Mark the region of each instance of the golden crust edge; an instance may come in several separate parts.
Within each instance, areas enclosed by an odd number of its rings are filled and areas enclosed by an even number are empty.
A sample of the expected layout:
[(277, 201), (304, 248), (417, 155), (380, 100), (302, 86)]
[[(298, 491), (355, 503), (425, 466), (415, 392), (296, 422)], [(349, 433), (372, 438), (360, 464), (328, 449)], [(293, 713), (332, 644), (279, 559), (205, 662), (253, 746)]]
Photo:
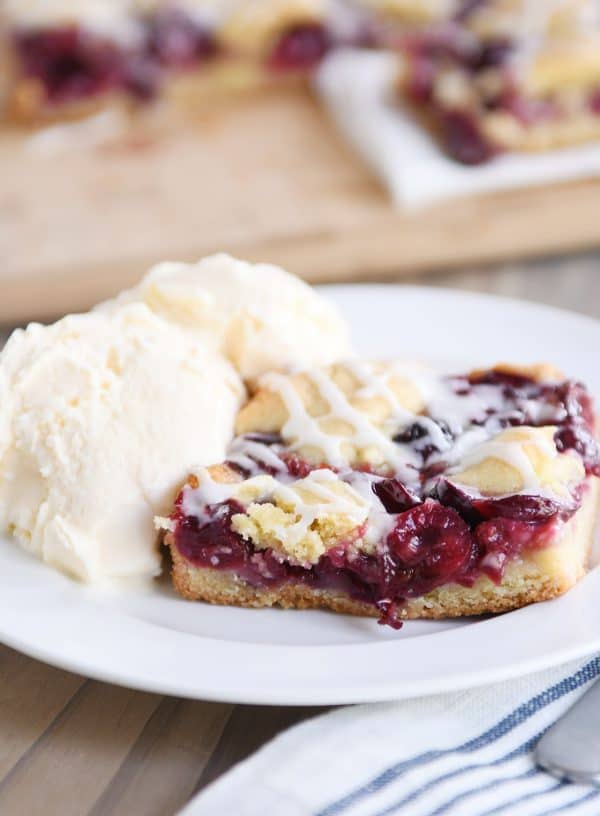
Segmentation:
[[(569, 570), (564, 568), (556, 573), (546, 572), (536, 562), (535, 555), (510, 563), (500, 586), (484, 576), (478, 578), (472, 588), (454, 584), (443, 586), (422, 597), (410, 600), (399, 613), (403, 619), (438, 619), (500, 613), (516, 609), (526, 605), (556, 598), (571, 589), (585, 574), (587, 557), (592, 544), (600, 491), (600, 482), (592, 480), (582, 506), (575, 516), (565, 524), (557, 541), (539, 554), (563, 547), (572, 547), (574, 551)], [(371, 605), (355, 601), (340, 593), (290, 584), (274, 589), (254, 588), (231, 573), (195, 567), (181, 557), (170, 533), (164, 538), (172, 556), (172, 579), (176, 593), (189, 600), (198, 600), (218, 605), (258, 608), (275, 606), (299, 609), (328, 609), (335, 612), (366, 617), (378, 617), (378, 611)]]
[[(485, 130), (486, 120), (485, 115), (475, 116), (479, 128), (483, 137), (490, 145), (492, 149), (500, 152), (515, 153), (519, 152), (537, 154), (563, 147), (583, 145), (595, 141), (600, 135), (600, 118), (598, 114), (582, 111), (557, 121), (534, 124), (524, 127), (515, 141), (506, 142), (490, 136)], [(423, 129), (433, 137), (444, 152), (448, 146), (444, 137), (442, 118), (434, 109), (412, 103), (405, 93), (401, 82), (399, 93), (400, 93), (403, 105), (410, 109), (411, 113)]]

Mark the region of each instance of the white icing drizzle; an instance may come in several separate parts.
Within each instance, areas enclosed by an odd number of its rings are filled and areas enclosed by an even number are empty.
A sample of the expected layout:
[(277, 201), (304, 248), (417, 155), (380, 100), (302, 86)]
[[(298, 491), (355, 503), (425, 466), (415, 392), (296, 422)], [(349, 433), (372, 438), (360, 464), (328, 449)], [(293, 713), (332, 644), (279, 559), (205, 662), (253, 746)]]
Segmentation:
[[(467, 393), (457, 392), (456, 383), (441, 376), (431, 369), (401, 362), (390, 363), (384, 372), (375, 372), (372, 365), (363, 361), (351, 360), (342, 364), (361, 386), (354, 394), (359, 398), (377, 398), (385, 400), (391, 411), (382, 428), (376, 427), (369, 417), (351, 405), (346, 395), (324, 371), (314, 370), (304, 372), (328, 406), (328, 414), (312, 418), (288, 376), (270, 373), (263, 381), (264, 386), (279, 394), (287, 410), (288, 418), (281, 431), (284, 443), (292, 449), (316, 448), (322, 451), (324, 460), (336, 468), (348, 468), (343, 446), (348, 445), (355, 449), (374, 448), (379, 450), (398, 478), (407, 484), (415, 483), (420, 460), (419, 450), (427, 446), (438, 450), (429, 457), (429, 464), (444, 463), (447, 474), (469, 467), (491, 456), (507, 462), (520, 473), (526, 490), (541, 492), (540, 481), (522, 447), (522, 442), (492, 441), (504, 429), (500, 418), (515, 413), (515, 405), (503, 395), (503, 389), (495, 385), (483, 383), (468, 388)], [(426, 403), (427, 415), (413, 414), (402, 405), (388, 382), (394, 376), (406, 380), (419, 392)], [(534, 423), (560, 421), (564, 412), (535, 399), (524, 399), (519, 407)], [(398, 443), (392, 437), (416, 422), (422, 431), (421, 437), (412, 443)], [(319, 421), (337, 419), (353, 432), (348, 435), (336, 435), (323, 431)], [(531, 440), (547, 458), (558, 454), (554, 443), (537, 433)], [(454, 440), (438, 423), (444, 423), (454, 435)], [(271, 467), (276, 466), (277, 457), (271, 451)], [(472, 421), (477, 419), (480, 424), (473, 426)]]
[[(498, 418), (515, 408), (503, 395), (502, 388), (482, 382), (465, 394), (456, 393), (453, 384), (432, 370), (402, 363), (391, 363), (384, 373), (376, 373), (368, 362), (353, 360), (344, 363), (345, 368), (362, 385), (354, 395), (360, 398), (379, 398), (387, 401), (391, 413), (381, 428), (376, 427), (366, 415), (351, 405), (346, 395), (323, 371), (314, 370), (305, 372), (328, 406), (328, 413), (323, 417), (312, 417), (288, 376), (270, 373), (263, 381), (263, 385), (278, 394), (286, 407), (288, 418), (282, 429), (283, 440), (291, 449), (316, 448), (322, 451), (324, 461), (337, 468), (349, 466), (342, 447), (349, 444), (353, 449), (376, 448), (401, 480), (408, 484), (415, 482), (420, 461), (419, 449), (430, 445), (438, 450), (429, 459), (430, 464), (441, 462), (457, 470), (475, 462), (474, 455), (484, 458), (485, 453), (472, 454), (485, 441), (497, 435), (503, 427)], [(405, 379), (415, 387), (426, 402), (427, 416), (410, 412), (401, 404), (388, 382), (394, 376)], [(533, 490), (539, 487), (539, 480), (534, 480), (530, 462), (525, 455), (517, 452), (519, 445), (502, 442), (496, 448), (496, 458), (509, 458), (511, 466), (519, 470), (525, 483)], [(535, 400), (525, 400), (520, 408), (530, 414), (534, 423), (556, 421), (561, 418), (552, 407)], [(398, 443), (392, 437), (416, 422), (422, 430), (422, 438), (413, 443)], [(320, 421), (334, 418), (353, 430), (349, 435), (336, 435), (323, 431)], [(447, 426), (456, 438), (451, 438), (431, 416)], [(556, 455), (556, 450), (551, 442), (544, 453)], [(482, 425), (468, 427), (476, 418)], [(543, 444), (536, 437), (535, 444)]]
[(288, 412), (288, 418), (282, 430), (284, 441), (293, 440), (290, 449), (295, 450), (302, 446), (309, 446), (321, 449), (327, 462), (334, 466), (340, 465), (343, 461), (339, 448), (339, 440), (323, 431), (316, 420), (309, 415), (300, 396), (287, 377), (277, 374), (269, 374), (261, 381), (264, 385), (279, 394)]
[[(304, 538), (315, 521), (321, 516), (342, 515), (357, 527), (364, 523), (372, 509), (378, 509), (380, 515), (385, 510), (370, 488), (370, 478), (365, 474), (356, 474), (353, 484), (342, 482), (333, 471), (326, 469), (313, 470), (306, 478), (293, 483), (302, 491), (318, 501), (304, 501), (295, 486), (267, 475), (255, 476), (243, 482), (219, 483), (213, 479), (208, 469), (201, 469), (198, 474), (199, 484), (197, 488), (188, 486), (184, 489), (182, 510), (185, 515), (196, 517), (202, 522), (208, 521), (207, 506), (222, 504), (232, 499), (241, 501), (240, 491), (252, 496), (251, 501), (240, 502), (246, 505), (256, 502), (268, 502), (291, 509), (295, 519), (294, 524), (275, 526), (274, 530), (278, 537), (293, 547)], [(364, 489), (356, 489), (364, 479)], [(339, 488), (341, 483), (345, 490), (340, 493)], [(375, 519), (378, 524), (381, 530), (381, 520)]]
[[(355, 449), (376, 448), (381, 452), (386, 462), (394, 468), (400, 477), (414, 482), (415, 474), (414, 468), (418, 465), (419, 459), (415, 451), (407, 446), (397, 444), (382, 430), (376, 427), (367, 416), (352, 406), (344, 393), (322, 370), (313, 370), (305, 372), (329, 407), (329, 413), (318, 418), (310, 416), (301, 398), (287, 376), (276, 374), (268, 374), (261, 383), (281, 397), (287, 410), (288, 418), (282, 429), (282, 437), (292, 450), (309, 447), (321, 449), (326, 462), (334, 467), (347, 466), (347, 460), (343, 452), (343, 445), (352, 445)], [(367, 388), (384, 395), (400, 425), (414, 420), (416, 416), (402, 408), (394, 394), (380, 377), (374, 376), (361, 368), (361, 380)], [(319, 422), (328, 419), (338, 419), (354, 430), (350, 435), (336, 435), (323, 431)]]
[[(364, 538), (366, 542), (374, 544), (384, 538), (393, 529), (395, 517), (387, 512), (371, 486), (382, 477), (360, 472), (351, 472), (343, 481), (346, 495), (339, 493), (340, 477), (329, 469), (318, 469), (313, 471), (299, 483), (288, 477), (284, 480), (266, 475), (255, 476), (243, 482), (220, 483), (213, 479), (209, 469), (203, 468), (197, 472), (199, 483), (197, 488), (189, 486), (184, 488), (182, 510), (185, 515), (198, 518), (202, 522), (210, 520), (206, 508), (211, 505), (219, 505), (233, 499), (247, 506), (249, 501), (240, 501), (240, 490), (253, 495), (253, 502), (269, 502), (291, 508), (296, 520), (293, 525), (274, 527), (276, 534), (292, 547), (302, 540), (316, 520), (321, 516), (341, 515), (347, 518), (357, 527), (366, 523)], [(298, 484), (301, 490), (315, 497), (317, 501), (304, 502), (293, 484)]]
[[(509, 442), (492, 440), (482, 444), (464, 457), (461, 463), (461, 469), (478, 465), (486, 459), (493, 458), (505, 462), (519, 473), (523, 482), (522, 492), (531, 492), (540, 489), (539, 478), (529, 458), (523, 448), (523, 443), (519, 441)], [(538, 442), (535, 438), (534, 444), (538, 447)]]
[(467, 424), (475, 418), (485, 419), (487, 408), (499, 413), (506, 409), (506, 401), (503, 397), (500, 389), (494, 386), (485, 384), (478, 385), (477, 389), (466, 395), (459, 395), (445, 382), (437, 378), (433, 394), (427, 405), (428, 412), (433, 416), (444, 420), (454, 430), (459, 431)]
[(380, 477), (367, 473), (355, 472), (347, 477), (347, 482), (369, 507), (368, 521), (364, 535), (364, 540), (369, 544), (375, 544), (385, 539), (395, 526), (397, 516), (388, 512), (373, 489), (373, 485), (380, 480)]
[[(390, 434), (397, 433), (399, 429), (415, 421), (417, 416), (404, 408), (400, 403), (387, 382), (390, 377), (396, 375), (413, 383), (425, 399), (433, 392), (433, 378), (414, 365), (400, 363), (394, 363), (385, 376), (375, 374), (369, 365), (360, 360), (350, 360), (344, 366), (363, 384), (363, 388), (358, 392), (358, 396), (371, 397), (381, 397), (385, 399), (391, 408), (391, 413), (384, 426), (389, 430)], [(443, 451), (449, 447), (448, 441), (441, 428), (427, 416), (419, 416), (419, 422), (427, 431), (433, 443)], [(396, 451), (399, 443), (395, 443)]]
[(447, 451), (432, 456), (429, 461), (432, 464), (440, 462), (446, 463), (448, 467), (455, 466), (466, 461), (468, 454), (478, 445), (486, 441), (490, 438), (489, 430), (484, 427), (475, 427), (466, 431), (458, 437)]
[[(460, 467), (449, 467), (444, 474), (450, 478), (456, 473), (464, 469), (476, 466), (489, 458), (497, 459), (504, 462), (518, 472), (522, 481), (522, 488), (511, 495), (536, 495), (547, 498), (560, 500), (564, 499), (564, 492), (556, 491), (551, 484), (543, 484), (538, 473), (524, 448), (525, 444), (537, 448), (543, 458), (551, 461), (560, 455), (553, 440), (541, 433), (531, 432), (520, 439), (508, 440), (494, 437), (473, 448), (461, 458)], [(473, 488), (469, 488), (467, 492), (478, 493)]]
[[(389, 363), (381, 373), (368, 363), (354, 360), (343, 364), (359, 385), (352, 396), (356, 399), (378, 399), (386, 401), (391, 413), (381, 428), (366, 414), (361, 412), (323, 370), (302, 371), (327, 407), (324, 416), (312, 417), (289, 376), (272, 373), (263, 378), (260, 385), (280, 395), (288, 414), (281, 431), (281, 442), (276, 437), (261, 439), (260, 434), (239, 437), (231, 444), (227, 461), (244, 469), (246, 478), (225, 485), (214, 480), (207, 468), (198, 472), (199, 488), (185, 488), (182, 509), (185, 514), (208, 520), (207, 505), (218, 505), (233, 499), (246, 508), (251, 504), (269, 502), (286, 509), (287, 519), (273, 531), (292, 548), (305, 537), (320, 516), (344, 516), (354, 527), (361, 527), (361, 541), (368, 546), (383, 542), (395, 526), (397, 515), (388, 512), (372, 487), (385, 476), (353, 470), (345, 455), (344, 444), (356, 450), (374, 448), (383, 453), (396, 478), (408, 486), (418, 485), (419, 471), (423, 466), (422, 447), (438, 451), (427, 455), (427, 467), (441, 465), (443, 475), (449, 478), (488, 459), (501, 459), (520, 474), (522, 486), (518, 493), (561, 498), (537, 473), (525, 446), (534, 445), (544, 460), (552, 460), (560, 455), (551, 435), (520, 424), (507, 439), (507, 418), (552, 424), (564, 417), (564, 410), (527, 396), (527, 390), (516, 399), (500, 385), (481, 383), (470, 384), (466, 378), (445, 378), (433, 370), (400, 363)], [(289, 474), (283, 453), (303, 448), (318, 449), (332, 469), (317, 468), (301, 479)], [(414, 414), (403, 406), (389, 383), (394, 375), (416, 389), (422, 398), (427, 416)], [(397, 443), (393, 437), (416, 422), (422, 432), (410, 443)], [(325, 432), (319, 422), (335, 419), (342, 422), (347, 435)], [(426, 497), (440, 476), (433, 476), (420, 489)], [(468, 492), (478, 493), (476, 488), (468, 487)], [(265, 468), (275, 475), (265, 474)]]
[(279, 536), (283, 538), (293, 546), (304, 538), (314, 522), (322, 515), (343, 515), (350, 519), (357, 527), (366, 520), (369, 510), (369, 506), (363, 502), (359, 495), (352, 490), (350, 498), (341, 495), (333, 489), (333, 484), (339, 484), (339, 478), (331, 470), (319, 469), (310, 473), (302, 482), (302, 488), (323, 501), (304, 504), (297, 493), (290, 485), (278, 484), (274, 492), (274, 498), (294, 508), (294, 514), (298, 517), (296, 522), (293, 526), (282, 527), (277, 530)]
[(210, 505), (221, 504), (232, 498), (236, 489), (239, 489), (239, 483), (223, 483), (213, 480), (209, 468), (203, 468), (198, 471), (197, 476), (200, 485), (196, 488), (189, 485), (185, 486), (183, 492), (182, 511), (187, 516), (195, 517), (202, 520), (206, 517), (206, 507)]
[(268, 467), (278, 471), (283, 470), (285, 466), (280, 457), (273, 451), (269, 445), (243, 437), (239, 437), (231, 444), (228, 454), (228, 461), (238, 465), (251, 473), (255, 471), (257, 467), (257, 463), (262, 463)]

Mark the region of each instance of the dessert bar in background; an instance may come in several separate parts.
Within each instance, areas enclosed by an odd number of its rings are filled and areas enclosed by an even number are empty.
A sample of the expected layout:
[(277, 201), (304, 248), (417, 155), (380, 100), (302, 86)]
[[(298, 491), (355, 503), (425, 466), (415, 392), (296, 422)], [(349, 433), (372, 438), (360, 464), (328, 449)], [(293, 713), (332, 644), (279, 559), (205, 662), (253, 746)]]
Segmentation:
[(331, 50), (347, 44), (396, 50), (401, 56), (397, 92), (436, 136), (448, 154), (464, 164), (480, 164), (506, 151), (541, 151), (600, 138), (600, 2), (594, 0), (304, 0), (5, 0), (2, 10), (0, 108), (8, 120), (30, 123), (82, 117), (115, 102), (131, 107), (157, 99), (174, 97), (188, 106), (228, 90), (255, 87), (309, 75)]
[(595, 420), (591, 398), (582, 384), (566, 380), (549, 366), (498, 368), (446, 377), (414, 363), (350, 361), (290, 374), (270, 373), (260, 378), (257, 391), (237, 416), (236, 436), (223, 463), (196, 471), (181, 491), (171, 518), (157, 520), (172, 554), (174, 587), (185, 598), (245, 606), (324, 607), (340, 612), (371, 616), (397, 627), (404, 618), (433, 618), (500, 612), (554, 597), (568, 590), (583, 575), (592, 535), (600, 461), (594, 436)]
[(142, 103), (150, 101), (168, 92), (178, 82), (185, 82), (186, 89), (200, 91), (206, 86), (254, 82), (276, 77), (303, 74), (315, 68), (335, 41), (328, 0), (47, 0), (6, 0), (2, 8), (3, 109), (7, 117), (25, 122), (83, 116), (110, 102)]
[[(505, 151), (539, 151), (591, 141), (600, 137), (600, 2), (592, 0), (465, 0), (465, 2), (408, 4), (427, 8), (436, 21), (404, 32), (398, 40), (404, 58), (398, 83), (400, 93), (437, 137), (450, 156), (466, 164), (480, 164)], [(407, 3), (399, 3), (399, 17), (407, 23), (408, 19), (402, 12)]]

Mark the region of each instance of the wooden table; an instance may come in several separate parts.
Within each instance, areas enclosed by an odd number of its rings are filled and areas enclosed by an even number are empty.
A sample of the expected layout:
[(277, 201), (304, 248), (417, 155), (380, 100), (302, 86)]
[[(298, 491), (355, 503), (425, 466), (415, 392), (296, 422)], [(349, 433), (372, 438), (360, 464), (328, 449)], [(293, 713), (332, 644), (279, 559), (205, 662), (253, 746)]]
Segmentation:
[[(122, 689), (57, 670), (0, 646), (0, 814), (31, 816), (83, 816), (171, 816), (194, 794), (283, 729), (324, 709), (240, 706), (188, 701)], [(600, 254), (567, 259), (468, 272), (427, 276), (426, 283), (524, 297), (578, 310), (600, 318)]]
[(167, 259), (194, 260), (221, 249), (246, 259), (273, 262), (314, 282), (389, 279), (416, 273), (535, 256), (543, 252), (571, 252), (600, 246), (597, 214), (600, 202), (600, 179), (465, 198), (409, 212), (398, 211), (362, 159), (350, 149), (317, 102), (302, 89), (284, 89), (214, 104), (191, 119), (174, 115), (133, 121), (99, 144), (84, 148), (78, 140), (48, 151), (48, 132), (41, 134), (47, 149), (40, 150), (39, 134), (28, 139), (18, 132), (0, 131), (0, 320), (14, 323), (34, 317), (46, 319), (64, 311), (80, 311), (136, 282), (152, 264)]

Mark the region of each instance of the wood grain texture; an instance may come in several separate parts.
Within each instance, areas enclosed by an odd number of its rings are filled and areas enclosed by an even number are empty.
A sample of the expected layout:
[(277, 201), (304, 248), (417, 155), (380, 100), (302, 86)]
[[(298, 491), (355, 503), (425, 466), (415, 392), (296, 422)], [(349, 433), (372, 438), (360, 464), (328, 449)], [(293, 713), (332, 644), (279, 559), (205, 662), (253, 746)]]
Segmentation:
[(384, 190), (336, 132), (324, 112), (306, 91), (262, 94), (211, 107), (192, 121), (170, 112), (161, 119), (153, 117), (104, 137), (100, 145), (81, 147), (69, 137), (66, 147), (50, 148), (14, 132), (4, 131), (0, 136), (0, 323), (55, 315), (84, 308), (136, 281), (151, 264), (168, 258), (191, 260), (222, 249), (249, 259), (276, 262), (312, 281), (392, 278), (414, 272), (591, 246), (600, 243), (596, 217), (600, 200), (600, 182), (584, 182), (456, 201), (407, 215), (394, 210)]
[[(200, 790), (283, 729), (320, 710), (311, 708), (255, 707), (188, 701), (127, 690), (78, 677), (39, 663), (0, 645), (0, 814), (38, 816), (173, 816), (194, 792)], [(600, 318), (600, 256), (590, 253), (565, 260), (549, 260), (533, 264), (425, 276), (428, 284), (524, 297), (574, 309)]]
[(38, 739), (21, 757), (4, 779), (0, 789), (0, 813), (25, 813), (30, 814), (61, 813), (67, 816), (88, 812), (126, 759), (131, 745), (135, 741), (158, 704), (160, 698), (147, 694), (133, 694), (128, 690), (88, 680), (81, 686)]

